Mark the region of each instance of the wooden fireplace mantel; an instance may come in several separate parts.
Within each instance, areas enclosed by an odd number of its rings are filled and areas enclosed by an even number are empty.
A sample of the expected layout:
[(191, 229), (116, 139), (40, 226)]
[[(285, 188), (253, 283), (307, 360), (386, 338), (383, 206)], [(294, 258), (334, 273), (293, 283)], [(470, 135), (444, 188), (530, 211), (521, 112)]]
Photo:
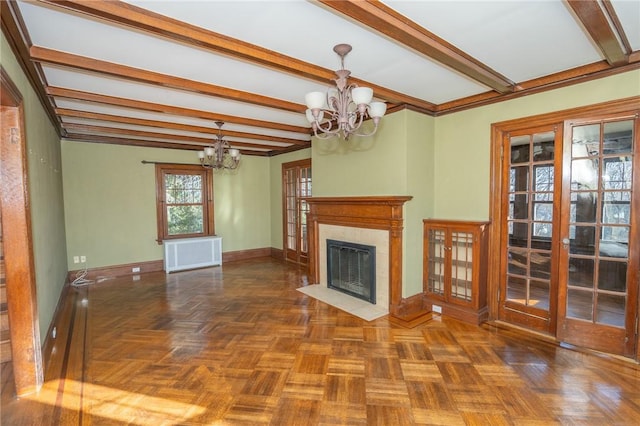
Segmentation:
[(315, 283), (319, 283), (320, 279), (319, 262), (319, 225), (324, 224), (351, 227), (386, 230), (389, 232), (389, 312), (393, 314), (399, 314), (402, 300), (402, 267), (403, 225), (403, 205), (414, 197), (410, 196), (366, 196), (364, 197), (314, 197), (302, 198), (309, 204), (309, 211), (307, 217), (309, 252), (309, 277)]

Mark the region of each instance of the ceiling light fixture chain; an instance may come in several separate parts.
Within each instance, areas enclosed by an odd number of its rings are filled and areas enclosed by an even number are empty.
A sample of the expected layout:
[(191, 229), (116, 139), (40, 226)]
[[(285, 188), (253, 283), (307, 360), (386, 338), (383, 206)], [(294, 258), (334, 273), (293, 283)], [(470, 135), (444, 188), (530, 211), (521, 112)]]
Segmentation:
[(225, 123), (221, 121), (216, 121), (215, 123), (218, 128), (218, 133), (215, 141), (212, 146), (206, 147), (203, 151), (199, 151), (198, 155), (201, 164), (204, 168), (217, 169), (228, 169), (232, 170), (237, 168), (240, 162), (241, 155), (239, 150), (232, 148), (228, 141), (224, 140), (222, 133), (222, 127)]
[[(341, 57), (341, 69), (336, 71), (335, 88), (330, 88), (326, 94), (322, 92), (310, 92), (304, 97), (307, 107), (306, 116), (312, 127), (315, 136), (321, 139), (326, 139), (338, 135), (347, 141), (351, 135), (362, 136), (371, 136), (376, 132), (381, 118), (386, 113), (386, 103), (373, 101), (373, 89), (366, 87), (359, 87), (356, 83), (349, 84), (348, 79), (351, 72), (344, 68), (344, 58), (353, 48), (348, 44), (338, 44), (332, 49)], [(365, 133), (359, 132), (363, 122), (367, 118), (372, 118), (375, 127), (369, 132)]]

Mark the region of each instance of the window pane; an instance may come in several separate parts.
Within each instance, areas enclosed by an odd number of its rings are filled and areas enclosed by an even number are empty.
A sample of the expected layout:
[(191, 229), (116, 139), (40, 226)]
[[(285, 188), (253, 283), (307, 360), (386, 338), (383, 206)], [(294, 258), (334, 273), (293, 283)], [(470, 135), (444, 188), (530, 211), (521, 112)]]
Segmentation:
[(540, 192), (544, 191), (548, 192), (553, 191), (554, 183), (553, 166), (535, 166), (534, 171), (535, 175), (534, 190)]
[(508, 253), (508, 274), (526, 275), (527, 273), (528, 262), (527, 257), (527, 252), (525, 251), (511, 249)]
[(530, 148), (530, 137), (527, 135), (510, 138), (511, 152), (511, 164), (528, 162), (530, 154), (529, 152)]
[(550, 132), (538, 134), (533, 135), (533, 151), (534, 161), (546, 161), (553, 160), (554, 156), (554, 146), (555, 132)]
[(598, 155), (600, 150), (600, 124), (590, 124), (592, 125), (576, 126), (573, 128), (572, 149), (572, 158), (593, 156)]
[(531, 252), (531, 276), (539, 278), (550, 279), (551, 275), (551, 252)]
[(579, 160), (573, 160), (571, 167), (571, 190), (594, 190), (598, 188), (598, 159), (581, 159)]
[(528, 199), (528, 194), (517, 194), (514, 198), (513, 219), (527, 219), (529, 215), (528, 210), (529, 210)]
[(509, 243), (510, 246), (521, 247), (527, 247), (528, 243), (528, 227), (527, 223), (511, 222), (513, 231), (510, 238)]
[(575, 233), (570, 242), (570, 254), (595, 255), (595, 248), (596, 228), (592, 226), (575, 226)]
[(165, 175), (165, 182), (166, 200), (167, 204), (185, 204), (202, 203), (202, 192), (203, 184), (201, 175)]
[(167, 206), (167, 222), (169, 235), (204, 233), (203, 207), (200, 205), (191, 206)]
[(571, 257), (569, 260), (569, 280), (568, 285), (573, 286), (580, 287), (593, 288), (594, 272), (594, 259), (575, 258)]
[(618, 262), (614, 261), (600, 260), (599, 265), (598, 289), (620, 292), (626, 292), (626, 282), (627, 262)]
[(548, 281), (532, 280), (530, 284), (530, 299), (528, 305), (533, 306), (540, 309), (549, 310), (549, 301), (550, 287)]
[(593, 317), (593, 293), (589, 291), (582, 291), (574, 289), (569, 289), (567, 297), (567, 317), (592, 321)]
[(633, 133), (633, 120), (628, 120), (626, 121), (610, 122), (604, 124), (604, 153), (608, 154), (632, 153)]
[(628, 157), (619, 157), (605, 158), (603, 161), (604, 165), (603, 176), (603, 189), (608, 190), (627, 190), (631, 189), (632, 165), (632, 158), (627, 156)]
[(604, 294), (598, 294), (597, 299), (598, 302), (597, 307), (597, 317), (596, 321), (599, 323), (620, 327), (624, 327), (626, 301), (626, 297)]
[(615, 257), (627, 257), (627, 253), (628, 249), (627, 245), (629, 240), (629, 227), (623, 226), (602, 226), (602, 238), (600, 242), (600, 249), (602, 255), (604, 244), (606, 243), (618, 247), (614, 254), (612, 249), (612, 254), (606, 254), (606, 256)]
[(551, 238), (552, 236), (552, 225), (549, 221), (549, 223), (543, 222), (534, 222), (533, 225), (533, 236), (538, 237)]
[(597, 208), (596, 204), (598, 200), (598, 193), (594, 191), (595, 192), (581, 192), (577, 194), (577, 199), (575, 204), (576, 208), (575, 213), (575, 222), (582, 223), (595, 223), (596, 219)]

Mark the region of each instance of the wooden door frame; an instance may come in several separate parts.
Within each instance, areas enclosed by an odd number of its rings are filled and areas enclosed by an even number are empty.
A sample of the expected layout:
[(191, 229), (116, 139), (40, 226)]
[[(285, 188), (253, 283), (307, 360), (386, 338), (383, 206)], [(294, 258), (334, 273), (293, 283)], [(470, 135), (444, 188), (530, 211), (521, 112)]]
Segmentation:
[[(288, 237), (287, 224), (287, 202), (286, 197), (287, 193), (285, 177), (285, 170), (287, 169), (305, 167), (311, 167), (311, 158), (310, 158), (288, 162), (282, 164), (281, 172), (282, 194), (281, 193), (282, 201), (282, 220), (283, 226), (282, 230), (283, 244), (283, 259), (286, 261), (291, 261), (288, 257), (287, 253), (289, 249), (287, 241)], [(300, 249), (298, 239), (298, 233), (300, 226), (299, 219), (298, 217), (296, 225), (297, 229), (296, 240), (296, 251), (297, 253), (295, 262), (300, 264)], [(295, 210), (299, 211), (299, 199)], [(296, 174), (296, 189), (298, 182)], [(299, 198), (297, 194), (295, 198)]]
[[(637, 117), (640, 112), (640, 96), (632, 97), (549, 113), (491, 124), (490, 199), (490, 220), (492, 224), (489, 231), (489, 274), (487, 286), (488, 294), (489, 320), (499, 320), (500, 262), (500, 252), (503, 220), (501, 203), (503, 188), (501, 171), (503, 158), (502, 147), (505, 134), (517, 130), (548, 125), (577, 117), (582, 118), (595, 115), (614, 114), (635, 113)], [(640, 335), (636, 335), (636, 349), (635, 358), (640, 360)], [(630, 248), (630, 260), (633, 256), (640, 257), (640, 248)], [(631, 280), (640, 280), (640, 271), (635, 268), (632, 272)], [(634, 228), (636, 232), (640, 232), (640, 224), (636, 224)], [(640, 292), (638, 292), (637, 302), (640, 309)]]
[(38, 317), (35, 273), (31, 227), (31, 215), (29, 195), (23, 100), (19, 91), (3, 68), (0, 68), (2, 129), (0, 147), (1, 174), (0, 193), (6, 277), (7, 307), (10, 324), (13, 369), (17, 395), (21, 396), (38, 391), (42, 385), (44, 376)]

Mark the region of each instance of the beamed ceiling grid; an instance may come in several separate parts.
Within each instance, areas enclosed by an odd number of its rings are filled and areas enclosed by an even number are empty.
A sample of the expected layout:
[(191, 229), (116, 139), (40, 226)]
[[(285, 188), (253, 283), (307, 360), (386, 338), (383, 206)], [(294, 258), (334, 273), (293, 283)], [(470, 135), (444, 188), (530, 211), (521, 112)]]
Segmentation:
[(437, 116), (640, 68), (640, 3), (621, 0), (513, 1), (502, 2), (390, 1), (335, 1), (331, 0), (279, 2), (215, 1), (185, 2), (181, 1), (1, 1), (2, 30), (63, 140), (194, 150), (210, 145), (217, 131), (214, 121), (224, 121), (223, 135), (245, 155), (271, 156), (311, 146), (311, 129), (304, 116), (304, 93), (329, 88), (340, 64), (331, 47), (344, 41), (355, 47), (345, 60), (345, 67), (352, 71), (351, 82), (373, 88), (376, 98), (388, 104), (388, 113), (405, 108)]

